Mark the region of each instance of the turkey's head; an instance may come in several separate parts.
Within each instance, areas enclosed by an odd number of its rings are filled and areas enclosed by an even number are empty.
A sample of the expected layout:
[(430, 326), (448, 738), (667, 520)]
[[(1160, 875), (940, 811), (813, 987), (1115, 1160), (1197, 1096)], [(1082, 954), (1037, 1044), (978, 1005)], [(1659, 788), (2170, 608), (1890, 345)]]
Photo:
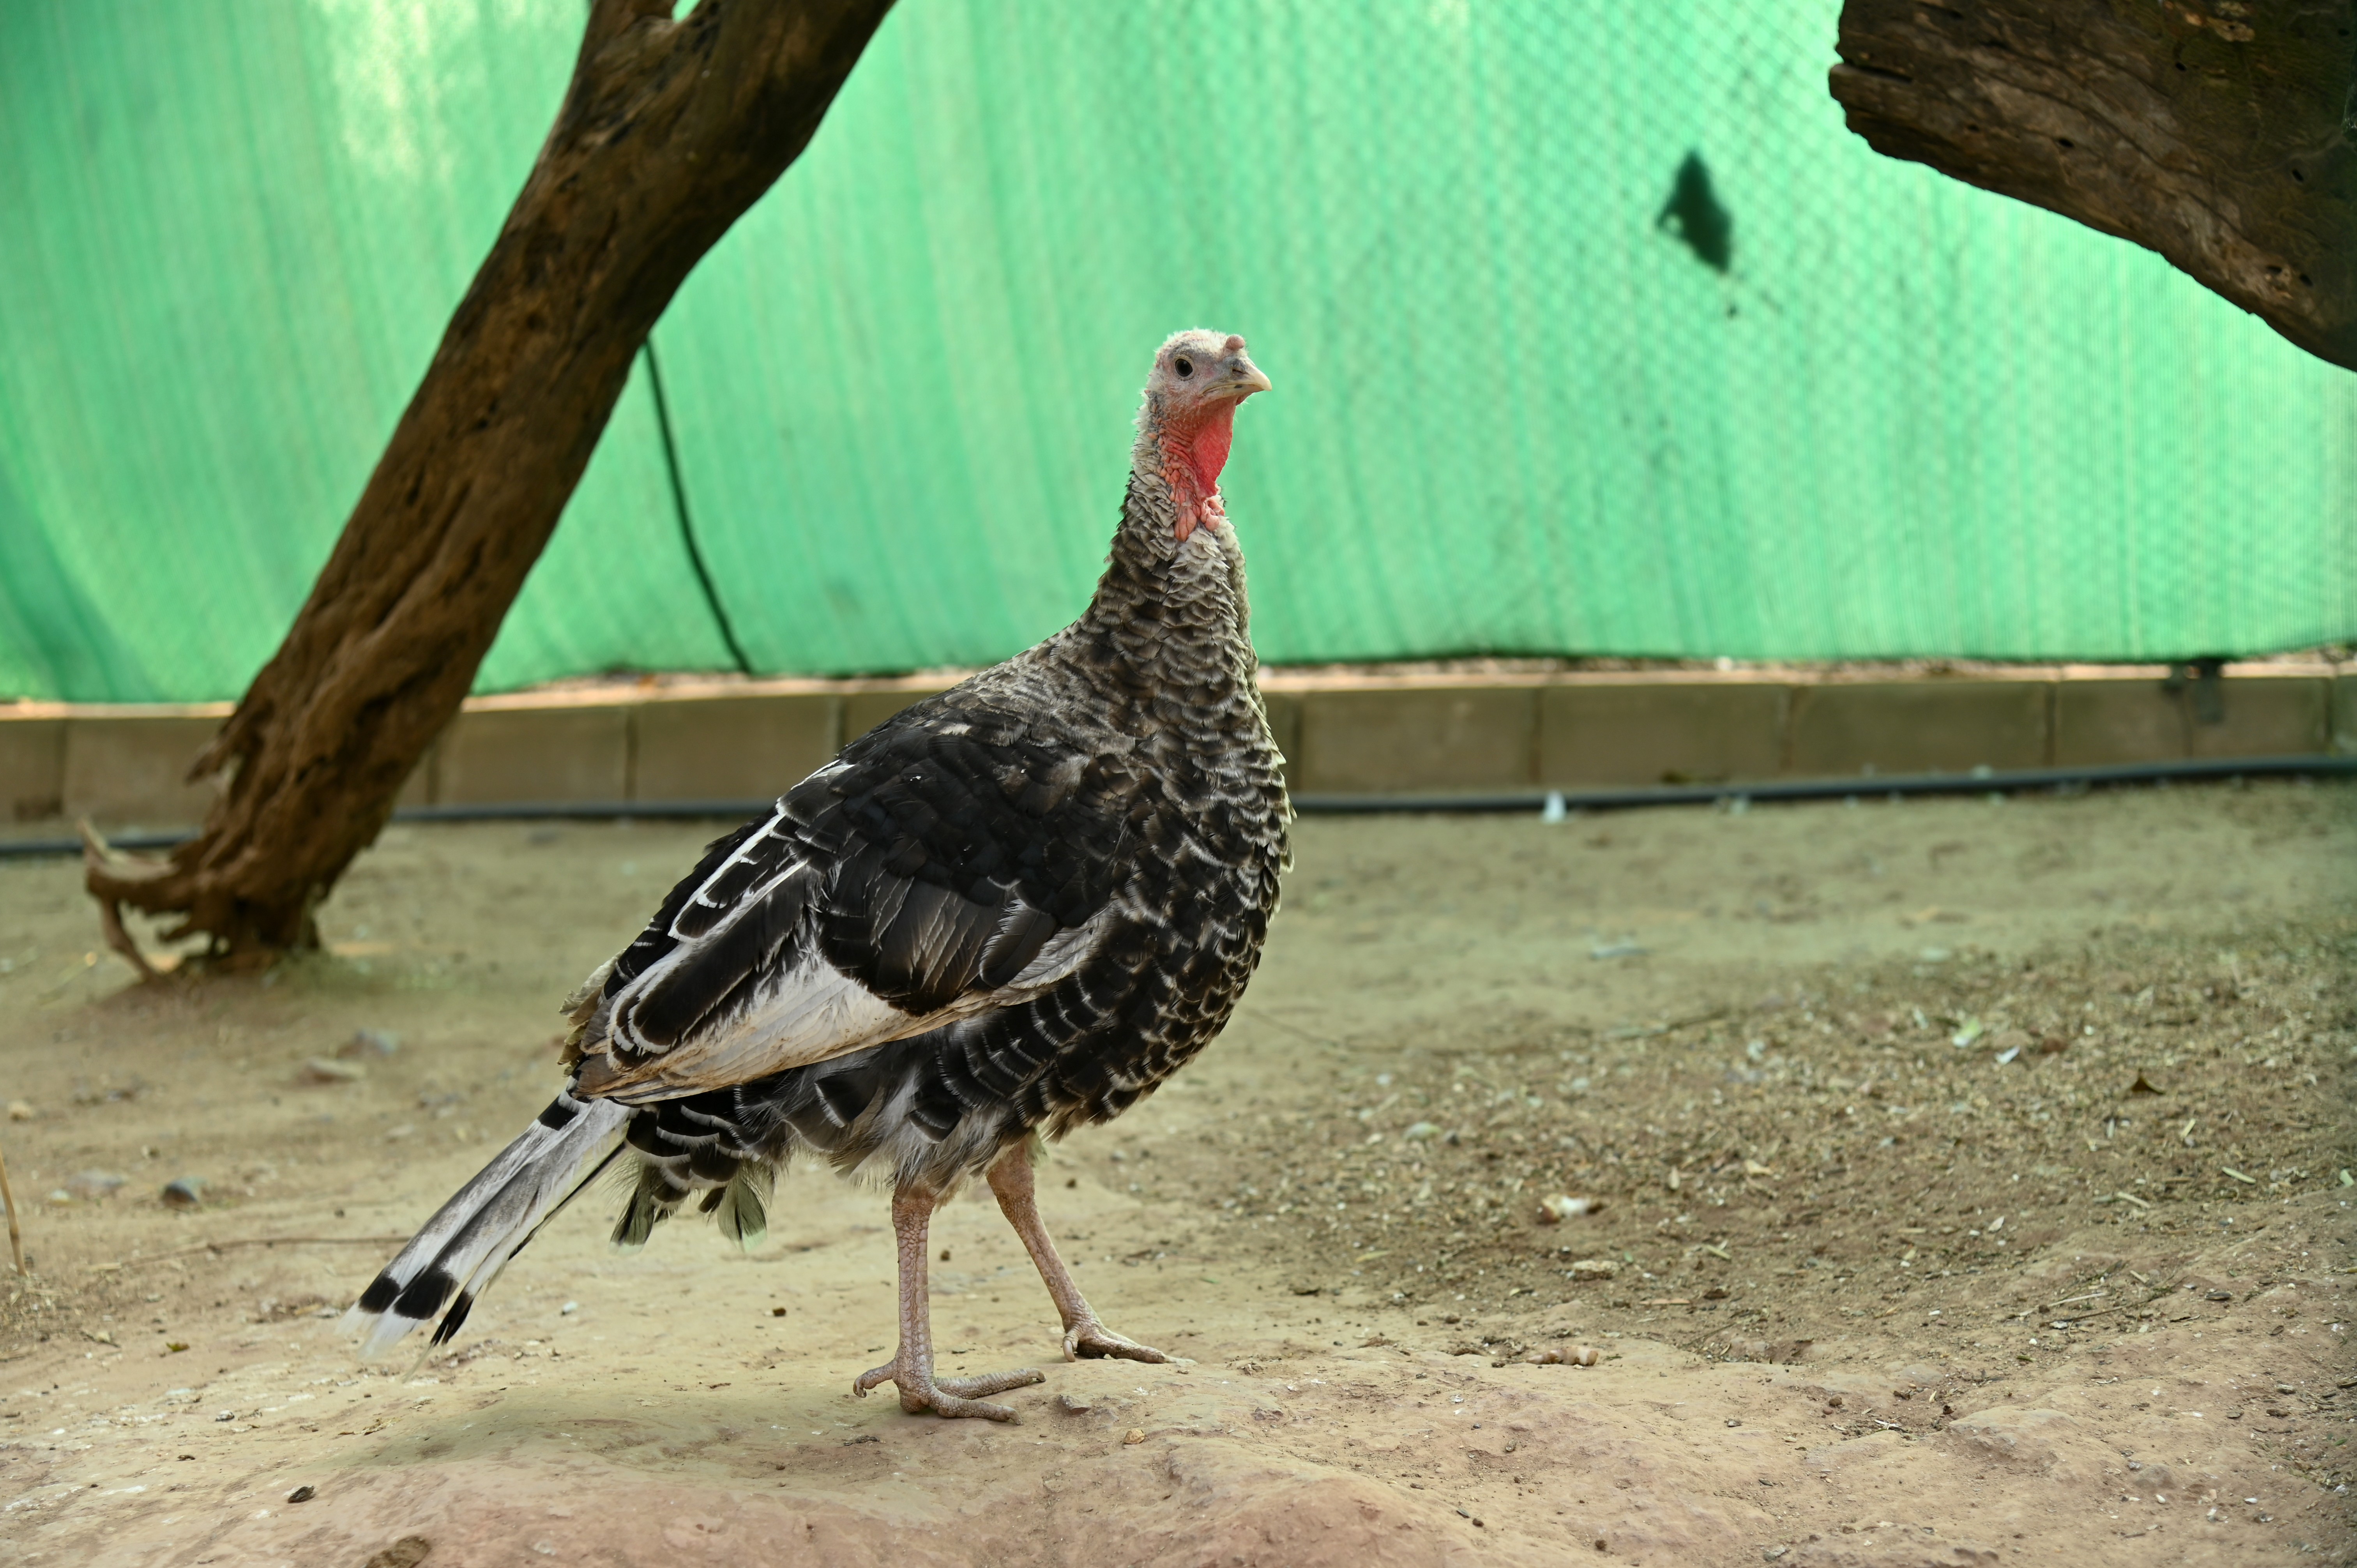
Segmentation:
[(1141, 446), (1150, 446), (1178, 503), (1177, 541), (1183, 544), (1201, 521), (1205, 509), (1218, 506), (1218, 480), (1231, 450), (1234, 407), (1254, 392), (1270, 390), (1271, 382), (1248, 356), (1243, 337), (1195, 328), (1172, 335), (1158, 350), (1140, 415)]

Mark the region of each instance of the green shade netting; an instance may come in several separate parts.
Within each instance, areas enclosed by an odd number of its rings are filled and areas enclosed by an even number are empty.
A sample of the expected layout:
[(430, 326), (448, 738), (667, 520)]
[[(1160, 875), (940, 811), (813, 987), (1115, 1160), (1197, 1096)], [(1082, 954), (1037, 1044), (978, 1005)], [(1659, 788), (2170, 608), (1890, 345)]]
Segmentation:
[[(1367, 660), (1480, 651), (1804, 658), (2153, 658), (2278, 650), (2357, 636), (2357, 378), (2309, 358), (2144, 251), (1867, 150), (1824, 92), (1835, 5), (1674, 0), (1653, 5), (1237, 0), (902, 0), (802, 160), (698, 267), (656, 332), (687, 517), (675, 505), (644, 362), (479, 679), (490, 690), (611, 668), (726, 668), (732, 657), (683, 541), (691, 526), (736, 639), (761, 671), (836, 673), (990, 661), (1062, 625), (1086, 598), (1118, 504), (1135, 396), (1155, 344), (1182, 325), (1243, 331), (1278, 389), (1245, 410), (1224, 489), (1252, 560), (1255, 640), (1270, 660)], [(571, 72), (578, 0), (96, 0), (0, 13), (0, 694), (112, 701), (232, 697), (277, 645), (531, 164)]]

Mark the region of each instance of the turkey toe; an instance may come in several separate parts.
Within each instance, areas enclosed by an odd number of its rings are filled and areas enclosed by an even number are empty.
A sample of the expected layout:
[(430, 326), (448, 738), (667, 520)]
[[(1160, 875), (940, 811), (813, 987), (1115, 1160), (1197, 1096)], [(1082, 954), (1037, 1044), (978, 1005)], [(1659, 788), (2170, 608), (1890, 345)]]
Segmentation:
[(931, 1413), (946, 1419), (978, 1418), (1011, 1423), (1017, 1418), (1015, 1410), (977, 1397), (1044, 1382), (1044, 1374), (1035, 1369), (1020, 1369), (1006, 1372), (937, 1380), (926, 1374), (901, 1374), (897, 1360), (871, 1369), (856, 1380), (853, 1391), (861, 1398), (884, 1382), (893, 1382), (899, 1390), (900, 1406), (906, 1414)]
[(1156, 1348), (1139, 1343), (1109, 1329), (1100, 1323), (1090, 1320), (1076, 1324), (1066, 1332), (1062, 1342), (1066, 1359), (1113, 1358), (1153, 1363), (1168, 1363), (1171, 1359), (1168, 1354)]

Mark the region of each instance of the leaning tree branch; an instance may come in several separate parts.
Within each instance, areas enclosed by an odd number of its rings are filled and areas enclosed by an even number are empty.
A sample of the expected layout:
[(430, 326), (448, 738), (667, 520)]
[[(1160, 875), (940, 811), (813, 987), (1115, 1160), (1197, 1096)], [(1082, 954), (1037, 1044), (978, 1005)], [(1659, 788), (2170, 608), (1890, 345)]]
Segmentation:
[(1851, 127), (1881, 154), (1910, 160), (2147, 246), (2316, 356), (2357, 370), (2357, 0), (1845, 0), (1830, 86)]
[(292, 628), (190, 774), (230, 776), (199, 835), (161, 863), (117, 854), (93, 837), (86, 854), (86, 886), (119, 929), (118, 906), (185, 918), (170, 939), (206, 933), (217, 956), (241, 958), (317, 942), (311, 910), (387, 820), (399, 789), (453, 714), (587, 465), (647, 334), (695, 263), (801, 153), (887, 11), (891, 0), (705, 0), (674, 23), (672, 0), (594, 0), (573, 78), (547, 142)]

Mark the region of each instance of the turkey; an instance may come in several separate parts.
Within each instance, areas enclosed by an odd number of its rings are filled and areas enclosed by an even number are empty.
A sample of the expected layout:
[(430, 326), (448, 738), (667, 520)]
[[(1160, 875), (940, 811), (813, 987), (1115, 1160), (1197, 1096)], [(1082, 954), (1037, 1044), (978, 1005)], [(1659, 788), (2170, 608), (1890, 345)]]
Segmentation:
[(1188, 1061), (1222, 1028), (1254, 972), (1287, 861), (1288, 805), (1248, 638), (1243, 561), (1218, 489), (1239, 403), (1271, 386), (1238, 337), (1195, 329), (1162, 344), (1146, 388), (1121, 519), (1094, 597), (1077, 622), (1022, 654), (899, 713), (781, 797), (769, 813), (716, 842), (636, 939), (568, 999), (567, 1084), (527, 1130), (439, 1209), (346, 1315), (371, 1358), (428, 1321), (441, 1345), (538, 1228), (609, 1166), (630, 1181), (613, 1240), (630, 1250), (691, 1200), (740, 1246), (759, 1240), (775, 1177), (799, 1152), (891, 1187), (900, 1292), (897, 1355), (856, 1380), (858, 1394), (890, 1380), (905, 1412), (1011, 1419), (1012, 1410), (982, 1397), (1044, 1379), (1034, 1369), (948, 1380), (935, 1378), (926, 1278), (930, 1217), (965, 1180), (983, 1176), (1035, 1263), (1060, 1316), (1066, 1357), (1168, 1358), (1104, 1326), (1062, 1262), (1034, 1204), (1032, 1165), (1044, 1141), (1119, 1114)]

